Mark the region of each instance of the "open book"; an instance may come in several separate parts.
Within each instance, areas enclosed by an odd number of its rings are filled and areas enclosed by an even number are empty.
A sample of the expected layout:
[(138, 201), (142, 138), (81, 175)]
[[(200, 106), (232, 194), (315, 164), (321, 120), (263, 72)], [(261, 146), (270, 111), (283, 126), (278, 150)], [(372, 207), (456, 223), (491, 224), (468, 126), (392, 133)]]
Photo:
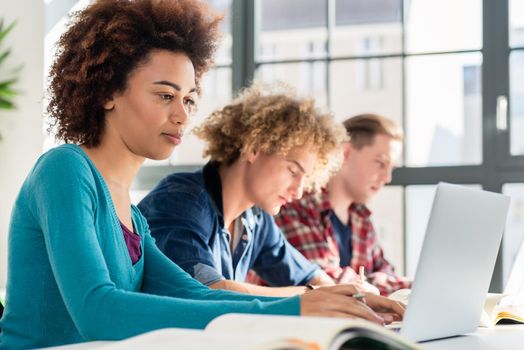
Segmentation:
[(524, 303), (518, 302), (517, 298), (509, 295), (494, 293), (488, 293), (485, 303), (480, 323), (480, 326), (485, 327), (491, 327), (500, 323), (524, 323)]
[(485, 304), (480, 326), (490, 327), (502, 323), (524, 323), (524, 242), (523, 240), (514, 261), (512, 269), (503, 292), (503, 294), (488, 294)]
[(99, 349), (125, 350), (136, 349), (200, 349), (229, 350), (234, 349), (259, 350), (295, 349), (299, 350), (378, 349), (386, 350), (401, 349), (419, 349), (418, 345), (402, 338), (393, 332), (382, 327), (365, 321), (339, 318), (306, 317), (240, 314), (227, 314), (217, 318), (210, 322), (204, 331), (172, 328), (157, 330), (103, 346)]
[[(524, 303), (522, 299), (510, 295), (494, 293), (488, 293), (485, 301), (481, 319), (479, 323), (479, 327), (491, 327), (499, 323), (524, 323)], [(410, 291), (409, 289), (401, 289), (388, 296), (388, 298), (404, 303), (406, 305), (408, 304)]]

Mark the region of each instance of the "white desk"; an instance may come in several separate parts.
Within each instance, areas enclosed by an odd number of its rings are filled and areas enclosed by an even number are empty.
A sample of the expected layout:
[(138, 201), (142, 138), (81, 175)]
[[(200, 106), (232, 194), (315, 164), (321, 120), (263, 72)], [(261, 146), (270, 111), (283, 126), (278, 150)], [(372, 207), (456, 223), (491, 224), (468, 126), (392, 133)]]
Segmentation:
[(111, 341), (92, 341), (94, 342), (77, 343), (79, 344), (68, 345), (53, 347), (47, 347), (39, 350), (84, 350), (97, 349), (101, 347), (106, 346), (112, 343)]
[[(484, 328), (480, 328), (474, 333), (462, 336), (440, 340), (425, 342), (421, 344), (424, 350), (491, 350), (524, 349), (524, 325), (500, 325), (490, 329)], [(102, 347), (110, 348), (111, 342), (91, 342), (59, 347), (47, 348), (44, 350), (75, 350), (98, 349)], [(176, 349), (176, 344), (173, 344), (173, 349)], [(156, 350), (152, 348), (150, 350)]]
[(488, 350), (524, 349), (524, 325), (499, 325), (493, 328), (480, 328), (474, 333), (462, 336), (445, 339), (421, 343), (424, 350), (467, 350), (471, 349)]

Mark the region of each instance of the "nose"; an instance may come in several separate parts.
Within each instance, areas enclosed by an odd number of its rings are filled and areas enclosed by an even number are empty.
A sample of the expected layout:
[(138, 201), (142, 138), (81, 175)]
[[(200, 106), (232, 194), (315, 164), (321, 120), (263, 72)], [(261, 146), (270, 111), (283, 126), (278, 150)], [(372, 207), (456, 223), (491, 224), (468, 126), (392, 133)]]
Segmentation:
[(183, 125), (187, 124), (189, 117), (189, 112), (182, 99), (177, 99), (176, 103), (173, 104), (173, 108), (171, 109), (169, 118), (172, 123), (176, 124)]
[(299, 199), (302, 197), (303, 193), (305, 178), (305, 176), (300, 176), (297, 180), (293, 182), (290, 189), (292, 199)]
[(380, 180), (385, 184), (389, 184), (392, 180), (392, 175), (393, 167), (387, 166), (383, 171), (381, 175), (381, 179)]

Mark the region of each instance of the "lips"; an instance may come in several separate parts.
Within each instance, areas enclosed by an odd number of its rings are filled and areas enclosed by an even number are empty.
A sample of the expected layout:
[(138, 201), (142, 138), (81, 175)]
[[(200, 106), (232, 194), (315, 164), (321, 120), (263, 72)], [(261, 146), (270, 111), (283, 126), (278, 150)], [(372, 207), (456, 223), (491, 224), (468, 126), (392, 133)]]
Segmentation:
[(378, 193), (381, 189), (384, 186), (382, 185), (377, 185), (370, 187), (370, 191), (374, 194)]
[(169, 142), (175, 145), (179, 145), (182, 141), (183, 133), (179, 132), (173, 132), (171, 133), (162, 133), (161, 135)]

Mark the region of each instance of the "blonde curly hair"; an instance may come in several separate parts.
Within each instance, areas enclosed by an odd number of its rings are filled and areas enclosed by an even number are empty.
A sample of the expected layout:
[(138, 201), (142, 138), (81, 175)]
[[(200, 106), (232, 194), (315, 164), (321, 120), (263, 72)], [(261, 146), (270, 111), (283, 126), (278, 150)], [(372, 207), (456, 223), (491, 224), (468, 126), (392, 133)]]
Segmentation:
[(210, 156), (211, 160), (217, 161), (229, 165), (235, 162), (241, 155), (253, 150), (270, 155), (274, 154), (285, 155), (292, 149), (296, 147), (307, 147), (317, 154), (317, 162), (311, 174), (308, 174), (304, 187), (308, 190), (316, 190), (325, 185), (331, 175), (341, 166), (341, 143), (345, 141), (346, 133), (342, 124), (336, 122), (331, 113), (322, 111), (316, 107), (312, 98), (301, 98), (294, 89), (283, 83), (279, 82), (272, 85), (257, 83), (242, 91), (236, 99), (221, 109), (215, 111), (198, 127), (194, 129), (194, 133), (205, 142), (204, 156)]

